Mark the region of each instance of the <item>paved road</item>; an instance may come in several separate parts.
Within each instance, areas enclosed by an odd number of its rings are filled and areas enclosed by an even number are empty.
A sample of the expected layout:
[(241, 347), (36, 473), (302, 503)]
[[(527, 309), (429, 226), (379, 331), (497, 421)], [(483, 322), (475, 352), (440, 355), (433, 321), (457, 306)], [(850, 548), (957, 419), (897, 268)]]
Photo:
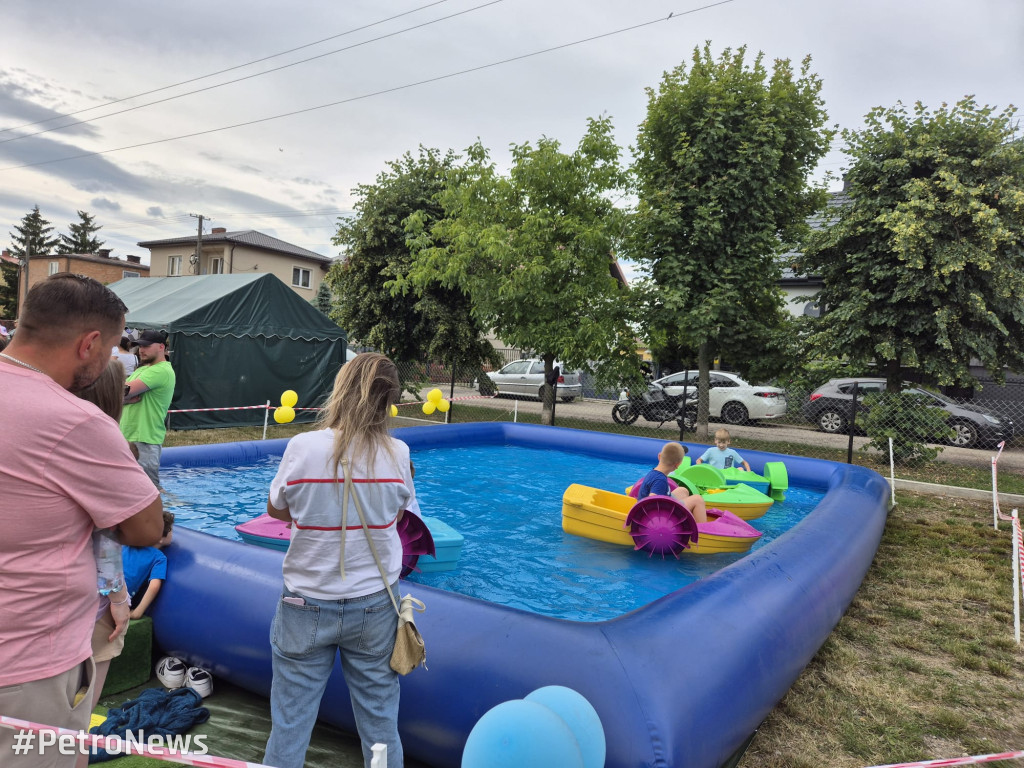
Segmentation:
[[(756, 424), (728, 427), (733, 436), (769, 441), (792, 442), (843, 450), (848, 446), (848, 437), (844, 435), (831, 435), (818, 431), (811, 425), (763, 421)], [(612, 400), (578, 400), (571, 403), (557, 402), (555, 413), (556, 425), (571, 427), (575, 420), (606, 423), (612, 432), (617, 426), (611, 419)], [(457, 407), (482, 407), (504, 409), (510, 420), (516, 412), (540, 414), (541, 403), (534, 399), (506, 397), (492, 398), (479, 398), (479, 393), (471, 388), (456, 386), (454, 393)], [(938, 460), (964, 465), (989, 467), (995, 451), (991, 449), (973, 449), (944, 446)], [(1007, 471), (1024, 471), (1024, 447), (1019, 443), (1005, 449), (998, 463), (1001, 469)], [(641, 420), (633, 426), (651, 429), (651, 436), (678, 437), (678, 427), (673, 423), (665, 424), (659, 430), (657, 423)], [(858, 449), (869, 441), (866, 437), (854, 436), (854, 448)], [(448, 396), (449, 388), (444, 386), (443, 391)], [(712, 423), (712, 431), (720, 425)], [(428, 390), (423, 390), (424, 399)], [(476, 398), (463, 400), (458, 398)]]

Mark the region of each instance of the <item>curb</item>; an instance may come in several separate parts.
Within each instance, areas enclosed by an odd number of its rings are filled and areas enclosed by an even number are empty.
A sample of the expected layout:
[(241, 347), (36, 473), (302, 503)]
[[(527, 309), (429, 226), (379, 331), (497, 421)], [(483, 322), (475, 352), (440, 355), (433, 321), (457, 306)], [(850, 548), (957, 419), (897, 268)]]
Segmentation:
[[(943, 485), (896, 478), (895, 483), (897, 490), (906, 490), (930, 495), (947, 496), (966, 499), (991, 500), (993, 493), (989, 490), (975, 489)], [(1000, 504), (1024, 508), (1024, 495), (1019, 494), (999, 493)]]

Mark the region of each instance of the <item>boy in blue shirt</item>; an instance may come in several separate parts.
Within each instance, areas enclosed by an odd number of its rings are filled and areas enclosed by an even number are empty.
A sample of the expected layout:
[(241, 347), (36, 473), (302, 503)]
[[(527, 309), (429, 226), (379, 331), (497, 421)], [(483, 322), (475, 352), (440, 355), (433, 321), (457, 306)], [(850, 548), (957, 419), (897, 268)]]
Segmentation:
[[(165, 511), (163, 515), (163, 536), (153, 547), (138, 547), (123, 545), (122, 550), (122, 561), (125, 583), (132, 601), (131, 619), (141, 618), (156, 597), (166, 577), (167, 569), (167, 559), (161, 550), (172, 542), (174, 517), (173, 513)], [(145, 589), (140, 598), (138, 594), (145, 585)]]
[(682, 485), (670, 490), (668, 474), (676, 470), (681, 464), (687, 449), (678, 442), (670, 442), (665, 445), (658, 455), (658, 465), (647, 474), (640, 482), (636, 497), (638, 501), (652, 495), (660, 495), (671, 496), (689, 510), (698, 524), (707, 522), (706, 505), (704, 498), (699, 495), (691, 495), (688, 489)]
[(715, 436), (716, 446), (708, 448), (702, 456), (696, 460), (696, 464), (706, 463), (719, 469), (742, 466), (743, 470), (750, 471), (750, 465), (734, 450), (730, 448), (730, 432), (723, 428), (716, 431)]

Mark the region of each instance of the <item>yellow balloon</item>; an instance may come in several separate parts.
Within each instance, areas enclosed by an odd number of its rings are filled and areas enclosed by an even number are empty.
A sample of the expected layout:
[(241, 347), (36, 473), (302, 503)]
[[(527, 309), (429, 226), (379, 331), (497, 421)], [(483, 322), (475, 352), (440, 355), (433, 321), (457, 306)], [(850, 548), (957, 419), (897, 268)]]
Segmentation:
[(434, 413), (436, 409), (436, 405), (430, 401), (426, 401), (422, 406), (422, 410), (425, 415), (430, 415)]
[(450, 401), (443, 399), (436, 404), (436, 408), (439, 412), (444, 413), (448, 411), (450, 407)]
[(427, 400), (435, 404), (442, 400), (443, 395), (440, 389), (435, 388), (428, 393)]
[(275, 409), (274, 418), (277, 423), (282, 424), (288, 423), (294, 420), (295, 416), (295, 412), (291, 406), (283, 406)]
[(398, 410), (396, 405), (392, 404), (390, 407), (390, 415), (393, 417), (397, 417), (398, 413)]
[(286, 407), (291, 408), (297, 404), (298, 396), (296, 392), (292, 390), (287, 390), (281, 394), (281, 404)]

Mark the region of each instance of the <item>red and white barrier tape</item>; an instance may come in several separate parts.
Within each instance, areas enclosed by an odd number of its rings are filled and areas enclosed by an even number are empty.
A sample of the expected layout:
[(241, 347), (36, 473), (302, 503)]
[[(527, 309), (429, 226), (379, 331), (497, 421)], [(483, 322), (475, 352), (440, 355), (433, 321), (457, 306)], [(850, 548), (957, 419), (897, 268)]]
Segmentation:
[[(177, 413), (185, 413), (240, 410), (276, 410), (279, 406), (272, 405), (268, 406), (264, 405), (225, 407), (181, 409), (168, 410), (168, 414)], [(477, 399), (493, 399), (496, 395), (489, 396), (477, 395), (475, 396), (467, 396), (452, 398), (447, 398), (450, 402)], [(399, 407), (414, 405), (421, 405), (429, 401), (424, 401), (402, 402), (395, 404)], [(317, 407), (296, 407), (292, 410), (299, 411), (319, 411), (324, 409)]]
[[(36, 734), (56, 734), (60, 736), (73, 737), (76, 748), (81, 745), (115, 749), (122, 753), (129, 746), (131, 754), (139, 754), (151, 758), (180, 764), (213, 768), (271, 768), (262, 764), (211, 755), (203, 755), (160, 747), (153, 747), (134, 741), (129, 741), (116, 737), (110, 737), (81, 733), (70, 729), (54, 727), (6, 716), (0, 715), (0, 727), (6, 727), (14, 730)], [(34, 749), (36, 737), (29, 738), (25, 735), (15, 741), (13, 748), (16, 754), (27, 754)], [(52, 748), (56, 751), (58, 746), (54, 744)]]
[[(167, 413), (178, 413), (199, 412), (220, 411), (247, 410), (255, 410), (257, 409), (268, 410), (268, 405), (257, 405), (255, 406), (221, 407), (209, 408), (182, 409), (170, 410)], [(275, 406), (269, 406), (270, 410), (275, 409)]]
[(871, 768), (922, 768), (934, 766), (953, 766), (975, 764), (1004, 760), (1019, 759), (1024, 758), (1024, 749), (1002, 753), (977, 756), (902, 763), (875, 766)]

